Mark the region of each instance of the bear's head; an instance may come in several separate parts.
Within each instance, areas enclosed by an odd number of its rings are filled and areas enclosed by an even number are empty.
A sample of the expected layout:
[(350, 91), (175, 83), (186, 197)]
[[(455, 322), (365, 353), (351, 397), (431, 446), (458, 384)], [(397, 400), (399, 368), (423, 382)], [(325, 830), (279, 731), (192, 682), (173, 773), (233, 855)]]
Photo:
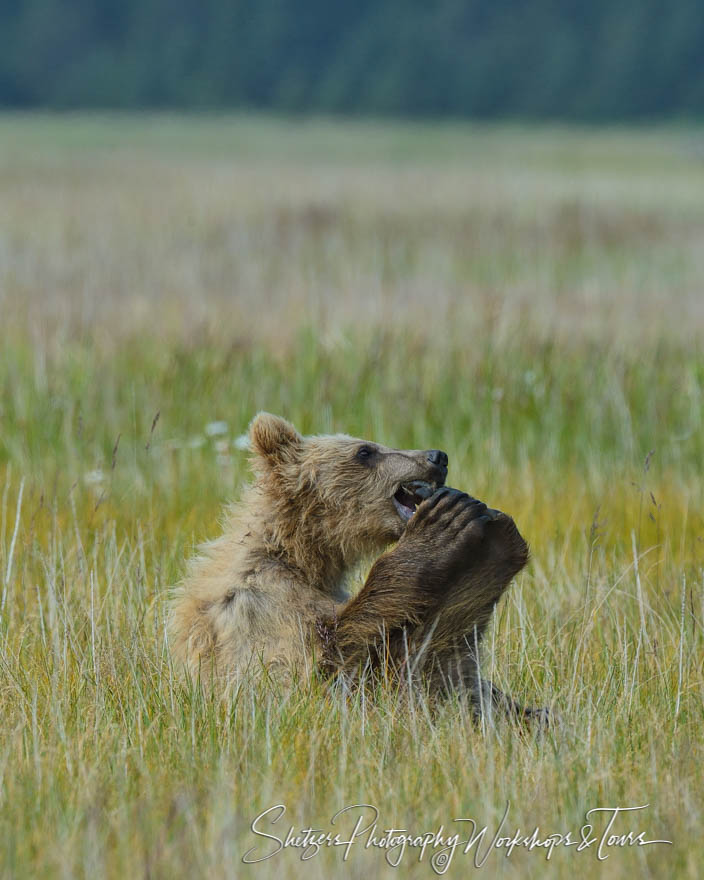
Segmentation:
[(272, 515), (290, 525), (291, 530), (325, 547), (339, 546), (347, 562), (361, 555), (374, 551), (399, 538), (417, 506), (446, 480), (448, 456), (440, 450), (401, 450), (342, 434), (303, 436), (285, 419), (266, 413), (259, 413), (250, 425), (250, 439), (258, 485), (272, 503)]

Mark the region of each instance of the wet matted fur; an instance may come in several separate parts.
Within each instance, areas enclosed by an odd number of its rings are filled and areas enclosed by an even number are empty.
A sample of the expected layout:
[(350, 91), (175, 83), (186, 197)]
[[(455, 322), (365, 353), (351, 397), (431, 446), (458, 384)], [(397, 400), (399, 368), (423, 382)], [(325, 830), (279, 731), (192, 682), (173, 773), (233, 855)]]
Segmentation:
[[(170, 617), (170, 641), (174, 657), (194, 676), (205, 678), (217, 686), (263, 670), (281, 677), (321, 674), (354, 686), (363, 675), (416, 683), (435, 694), (457, 691), (467, 694), (477, 708), (490, 704), (518, 714), (531, 714), (478, 675), (478, 647), (497, 600), (528, 559), (528, 547), (510, 517), (445, 484), (448, 456), (439, 450), (399, 450), (345, 435), (301, 436), (287, 420), (260, 412), (249, 427), (255, 481), (230, 510), (222, 536), (202, 547), (173, 598)], [(378, 555), (361, 591), (351, 598), (346, 591), (347, 576), (362, 560)]]

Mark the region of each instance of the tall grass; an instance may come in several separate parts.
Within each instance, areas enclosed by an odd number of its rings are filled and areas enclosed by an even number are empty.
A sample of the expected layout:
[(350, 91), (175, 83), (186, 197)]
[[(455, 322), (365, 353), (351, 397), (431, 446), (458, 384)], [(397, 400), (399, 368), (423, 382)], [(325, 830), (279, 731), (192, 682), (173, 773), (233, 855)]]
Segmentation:
[[(373, 804), (381, 827), (467, 832), (452, 820), (472, 817), (492, 835), (510, 802), (504, 832), (578, 833), (592, 807), (650, 805), (615, 822), (615, 834), (633, 829), (673, 844), (609, 848), (602, 863), (593, 847), (491, 853), (482, 870), (499, 876), (699, 876), (702, 859), (704, 539), (701, 469), (704, 453), (701, 281), (704, 223), (697, 132), (612, 132), (274, 123), (267, 120), (8, 118), (0, 120), (0, 658), (0, 852), (5, 876), (360, 876), (394, 874), (376, 848), (325, 849), (306, 863), (293, 848), (253, 866), (241, 863), (247, 850), (270, 851), (271, 842), (253, 834), (249, 823), (266, 808), (285, 803), (288, 813), (266, 832), (283, 836), (289, 825), (336, 831), (330, 817), (348, 804)], [(531, 544), (533, 560), (502, 602), (487, 640), (484, 670), (520, 700), (552, 707), (559, 721), (545, 736), (522, 735), (503, 723), (475, 725), (455, 703), (433, 716), (422, 703), (401, 707), (391, 695), (340, 702), (309, 682), (285, 694), (266, 686), (243, 688), (226, 704), (180, 677), (170, 661), (164, 623), (167, 594), (197, 542), (217, 533), (221, 507), (249, 478), (241, 436), (260, 407), (285, 414), (303, 431), (345, 431), (403, 447), (442, 446), (450, 455), (450, 482), (512, 513)], [(401, 862), (410, 877), (433, 876), (429, 858), (409, 849)], [(475, 871), (472, 855), (454, 854), (448, 877)]]

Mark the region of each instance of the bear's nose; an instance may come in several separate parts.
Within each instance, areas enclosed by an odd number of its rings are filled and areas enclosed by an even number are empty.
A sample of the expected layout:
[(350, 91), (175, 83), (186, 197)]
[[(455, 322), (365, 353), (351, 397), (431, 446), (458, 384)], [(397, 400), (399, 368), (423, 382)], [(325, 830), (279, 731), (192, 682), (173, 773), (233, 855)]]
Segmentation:
[(428, 461), (433, 464), (447, 469), (448, 463), (448, 455), (444, 451), (438, 450), (428, 450), (426, 454)]

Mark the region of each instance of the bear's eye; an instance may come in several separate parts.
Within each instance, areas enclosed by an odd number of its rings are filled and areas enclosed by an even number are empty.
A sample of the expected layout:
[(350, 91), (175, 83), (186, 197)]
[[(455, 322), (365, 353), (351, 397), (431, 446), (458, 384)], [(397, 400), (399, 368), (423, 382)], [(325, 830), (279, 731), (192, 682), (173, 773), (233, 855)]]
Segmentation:
[(356, 453), (356, 458), (361, 461), (368, 463), (372, 459), (375, 454), (375, 450), (371, 447), (367, 445), (362, 445), (364, 446), (359, 447)]

